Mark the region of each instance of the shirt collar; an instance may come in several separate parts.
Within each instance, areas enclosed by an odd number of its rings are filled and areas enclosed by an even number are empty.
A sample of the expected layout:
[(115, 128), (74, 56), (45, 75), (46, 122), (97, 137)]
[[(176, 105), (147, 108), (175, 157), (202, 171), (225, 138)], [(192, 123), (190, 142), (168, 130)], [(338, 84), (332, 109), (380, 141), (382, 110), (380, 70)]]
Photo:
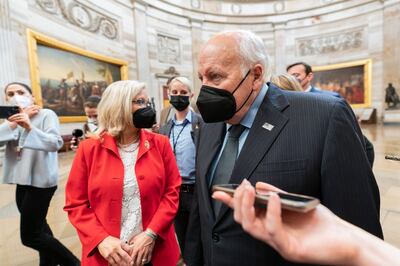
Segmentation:
[(312, 86), (310, 84), (307, 89), (306, 88), (305, 92), (310, 92), (312, 88)]
[(191, 112), (190, 108), (184, 120), (180, 122), (177, 122), (176, 117), (176, 115), (173, 116), (172, 120), (175, 125), (178, 125), (183, 123), (187, 120), (190, 124), (192, 121), (192, 112), (191, 114), (192, 110)]
[(240, 124), (241, 124), (247, 128), (251, 128), (254, 121), (257, 113), (262, 102), (268, 90), (268, 87), (266, 83), (264, 83), (258, 95), (248, 111), (241, 121)]

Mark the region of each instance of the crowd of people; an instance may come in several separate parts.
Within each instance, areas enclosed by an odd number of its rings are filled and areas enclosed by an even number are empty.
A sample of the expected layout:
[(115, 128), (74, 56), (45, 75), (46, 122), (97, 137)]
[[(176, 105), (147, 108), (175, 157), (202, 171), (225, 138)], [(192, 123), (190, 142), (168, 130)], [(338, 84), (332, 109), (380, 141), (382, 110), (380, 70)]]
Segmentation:
[[(14, 82), (5, 86), (6, 104), (19, 106), (20, 112), (7, 118), (0, 126), (0, 145), (7, 145), (2, 182), (17, 185), (16, 202), (21, 215), (21, 243), (38, 251), (41, 265), (175, 265), (179, 262), (188, 265), (295, 265), (299, 263), (346, 265), (400, 265), (400, 251), (382, 241), (383, 235), (379, 220), (380, 202), (379, 190), (372, 169), (374, 154), (372, 145), (363, 135), (351, 107), (339, 94), (322, 90), (311, 85), (313, 74), (311, 66), (302, 61), (289, 65), (286, 73), (270, 75), (271, 67), (263, 41), (252, 32), (236, 30), (219, 33), (209, 39), (199, 53), (198, 74), (202, 84), (196, 103), (198, 111), (191, 107), (195, 95), (190, 80), (185, 77), (172, 77), (167, 83), (170, 106), (164, 109), (158, 123), (144, 83), (132, 80), (118, 81), (111, 84), (99, 95), (90, 95), (81, 103), (88, 118), (82, 139), (75, 138), (72, 143), (75, 154), (65, 191), (65, 210), (81, 241), (82, 256), (80, 261), (54, 237), (46, 219), (49, 204), (57, 187), (58, 177), (57, 151), (63, 145), (57, 116), (53, 111), (36, 106), (30, 88), (25, 84)], [(306, 213), (282, 210), (279, 197), (275, 192), (270, 195), (267, 210), (255, 204), (256, 193), (285, 191), (319, 198), (321, 205)], [(241, 184), (232, 196), (222, 192), (212, 193), (212, 186), (220, 184)]]

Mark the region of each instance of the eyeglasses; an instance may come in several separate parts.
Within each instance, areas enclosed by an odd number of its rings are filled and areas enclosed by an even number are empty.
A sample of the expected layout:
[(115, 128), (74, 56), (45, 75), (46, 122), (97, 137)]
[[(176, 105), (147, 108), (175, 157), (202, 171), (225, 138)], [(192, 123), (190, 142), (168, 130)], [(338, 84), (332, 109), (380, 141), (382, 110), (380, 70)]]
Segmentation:
[(139, 98), (141, 99), (133, 100), (132, 99), (132, 103), (136, 104), (140, 106), (144, 106), (148, 107), (146, 106), (151, 106), (151, 103), (150, 102), (145, 100), (146, 99)]

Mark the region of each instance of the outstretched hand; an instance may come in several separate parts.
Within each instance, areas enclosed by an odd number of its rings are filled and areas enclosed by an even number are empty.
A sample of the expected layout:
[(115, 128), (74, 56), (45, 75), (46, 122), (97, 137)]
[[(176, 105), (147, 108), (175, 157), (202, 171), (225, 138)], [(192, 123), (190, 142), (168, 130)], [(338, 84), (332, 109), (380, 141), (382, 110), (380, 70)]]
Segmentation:
[(279, 196), (275, 193), (270, 196), (267, 210), (254, 207), (256, 192), (280, 192), (281, 190), (268, 184), (260, 182), (256, 184), (256, 189), (245, 179), (241, 185), (237, 188), (233, 197), (223, 192), (218, 191), (213, 193), (213, 198), (221, 201), (226, 204), (234, 210), (234, 217), (235, 221), (242, 225), (243, 229), (254, 237), (268, 244), (280, 253), (285, 259), (297, 262), (302, 262), (339, 265), (346, 264), (347, 259), (353, 256), (356, 251), (346, 243), (352, 243), (353, 239), (347, 227), (347, 223), (339, 219), (323, 205), (319, 205), (312, 211), (304, 213), (282, 210)]

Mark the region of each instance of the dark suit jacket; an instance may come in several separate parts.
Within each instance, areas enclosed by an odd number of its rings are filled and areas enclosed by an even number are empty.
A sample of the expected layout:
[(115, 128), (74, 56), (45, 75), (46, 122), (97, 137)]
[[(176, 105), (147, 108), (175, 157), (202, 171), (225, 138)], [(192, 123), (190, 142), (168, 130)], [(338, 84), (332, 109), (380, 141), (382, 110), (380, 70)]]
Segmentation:
[[(371, 167), (373, 166), (374, 158), (374, 149), (373, 144), (366, 138), (368, 137), (363, 136), (365, 144), (366, 153), (367, 153), (368, 160), (370, 163)], [(323, 90), (313, 87), (312, 86), (310, 92), (315, 93), (323, 94), (324, 95), (331, 96), (339, 98), (342, 98), (340, 94), (335, 92), (327, 91)]]
[[(315, 94), (279, 90), (274, 84), (269, 84), (269, 89), (261, 105), (234, 167), (230, 182), (239, 184), (244, 177), (254, 184), (259, 181), (267, 182), (289, 192), (304, 194), (316, 197), (335, 214), (377, 236), (382, 238), (382, 232), (379, 220), (380, 199), (377, 185), (366, 155), (362, 134), (354, 115), (347, 103), (342, 99)], [(252, 238), (233, 219), (233, 213), (226, 205), (222, 206), (218, 216), (214, 217), (211, 205), (211, 199), (206, 177), (215, 156), (221, 148), (226, 128), (225, 123), (204, 124), (200, 138), (197, 159), (197, 170), (196, 195), (189, 227), (185, 261), (189, 266), (196, 265), (298, 265), (286, 261), (268, 245)], [(263, 128), (264, 122), (275, 126), (271, 131)]]

